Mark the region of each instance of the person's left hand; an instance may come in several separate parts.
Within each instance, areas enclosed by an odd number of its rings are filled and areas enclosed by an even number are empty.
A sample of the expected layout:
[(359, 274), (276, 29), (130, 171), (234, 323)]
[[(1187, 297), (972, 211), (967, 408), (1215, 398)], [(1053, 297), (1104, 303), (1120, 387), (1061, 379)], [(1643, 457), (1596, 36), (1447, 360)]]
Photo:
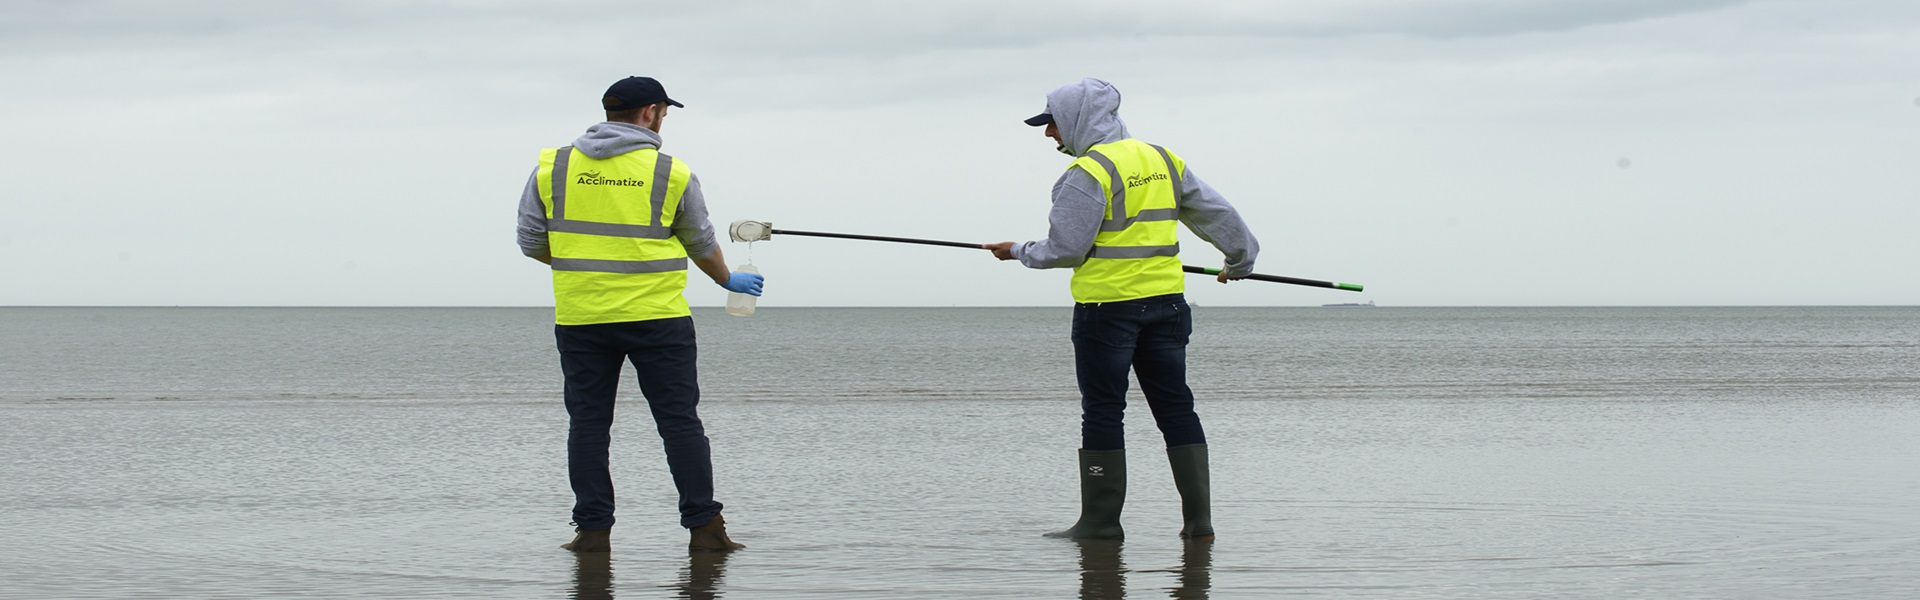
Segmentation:
[(1246, 277), (1229, 277), (1225, 268), (1224, 265), (1216, 279), (1220, 283), (1225, 284), (1231, 281), (1243, 280)]
[(983, 245), (983, 248), (989, 250), (998, 259), (1003, 261), (1008, 260), (1012, 260), (1011, 248), (1016, 242), (1003, 242)]
[(753, 296), (761, 296), (764, 283), (764, 278), (761, 274), (732, 272), (727, 281), (722, 287), (732, 292), (747, 294)]

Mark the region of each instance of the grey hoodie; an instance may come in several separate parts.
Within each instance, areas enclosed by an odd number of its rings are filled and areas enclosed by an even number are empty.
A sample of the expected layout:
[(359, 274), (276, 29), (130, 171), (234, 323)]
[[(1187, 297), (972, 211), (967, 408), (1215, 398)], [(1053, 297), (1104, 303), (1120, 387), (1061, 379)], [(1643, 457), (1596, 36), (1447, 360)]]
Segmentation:
[[(1053, 185), (1048, 239), (1018, 243), (1011, 248), (1012, 255), (1030, 268), (1071, 268), (1083, 263), (1091, 249), (1107, 206), (1097, 179), (1082, 169), (1070, 168)], [(1121, 95), (1109, 82), (1088, 78), (1052, 90), (1047, 96), (1047, 114), (1051, 114), (1063, 140), (1063, 151), (1079, 158), (1091, 147), (1132, 137), (1118, 115)], [(1181, 175), (1178, 193), (1179, 220), (1190, 230), (1225, 254), (1225, 273), (1234, 277), (1250, 275), (1260, 246), (1232, 205), (1191, 171), (1190, 165)]]
[[(659, 148), (662, 141), (656, 132), (638, 125), (616, 122), (603, 122), (592, 126), (573, 142), (573, 146), (591, 158), (602, 159), (648, 148)], [(683, 195), (672, 228), (675, 236), (685, 248), (689, 256), (696, 259), (703, 258), (718, 247), (697, 176), (691, 176)], [(537, 166), (524, 189), (519, 208), (517, 240), (524, 255), (537, 257), (549, 255), (546, 212), (537, 187)]]

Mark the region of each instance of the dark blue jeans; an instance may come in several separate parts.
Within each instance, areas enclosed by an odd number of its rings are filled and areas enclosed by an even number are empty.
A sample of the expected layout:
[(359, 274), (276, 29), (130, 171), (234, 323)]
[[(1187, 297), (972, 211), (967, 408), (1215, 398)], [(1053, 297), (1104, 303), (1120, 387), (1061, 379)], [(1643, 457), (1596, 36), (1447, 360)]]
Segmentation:
[(1204, 431), (1194, 408), (1194, 397), (1186, 382), (1186, 348), (1192, 329), (1191, 312), (1181, 293), (1120, 302), (1075, 305), (1072, 331), (1077, 379), (1083, 397), (1082, 448), (1089, 450), (1114, 450), (1124, 448), (1123, 420), (1130, 368), (1137, 377), (1167, 447), (1205, 443)]
[(713, 499), (713, 480), (709, 442), (696, 409), (699, 398), (696, 337), (691, 317), (645, 321), (556, 327), (555, 332), (565, 378), (564, 401), (571, 420), (567, 445), (570, 483), (577, 500), (572, 513), (574, 523), (583, 530), (609, 530), (614, 523), (614, 492), (608, 469), (610, 436), (617, 389), (623, 362), (631, 362), (662, 439), (670, 471), (679, 495), (680, 523), (688, 528), (704, 525), (724, 507)]

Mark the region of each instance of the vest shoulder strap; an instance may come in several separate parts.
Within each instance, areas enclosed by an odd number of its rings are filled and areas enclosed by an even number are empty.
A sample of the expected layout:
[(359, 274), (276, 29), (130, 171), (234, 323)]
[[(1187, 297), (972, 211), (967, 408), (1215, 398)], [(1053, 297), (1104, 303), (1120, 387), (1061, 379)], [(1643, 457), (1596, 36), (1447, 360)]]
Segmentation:
[(552, 172), (550, 177), (552, 206), (552, 219), (559, 220), (565, 220), (565, 193), (570, 161), (573, 147), (569, 145), (555, 149)]
[(1167, 167), (1174, 192), (1174, 199), (1176, 211), (1180, 200), (1179, 196), (1183, 183), (1182, 170), (1174, 161), (1171, 154), (1163, 147), (1156, 145), (1148, 144), (1161, 156)]

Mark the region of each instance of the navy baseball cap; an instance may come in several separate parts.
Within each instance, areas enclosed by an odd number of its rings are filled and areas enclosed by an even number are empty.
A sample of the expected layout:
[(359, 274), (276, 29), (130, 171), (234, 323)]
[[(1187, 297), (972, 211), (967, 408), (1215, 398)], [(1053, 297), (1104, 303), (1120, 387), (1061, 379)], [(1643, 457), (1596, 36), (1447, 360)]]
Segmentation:
[(685, 107), (680, 102), (670, 99), (661, 84), (655, 79), (648, 77), (629, 76), (612, 84), (606, 91), (601, 101), (604, 110), (611, 111), (633, 110), (663, 102), (676, 107)]
[(1043, 126), (1053, 123), (1053, 116), (1049, 113), (1042, 113), (1033, 117), (1024, 120), (1025, 123), (1031, 126)]

